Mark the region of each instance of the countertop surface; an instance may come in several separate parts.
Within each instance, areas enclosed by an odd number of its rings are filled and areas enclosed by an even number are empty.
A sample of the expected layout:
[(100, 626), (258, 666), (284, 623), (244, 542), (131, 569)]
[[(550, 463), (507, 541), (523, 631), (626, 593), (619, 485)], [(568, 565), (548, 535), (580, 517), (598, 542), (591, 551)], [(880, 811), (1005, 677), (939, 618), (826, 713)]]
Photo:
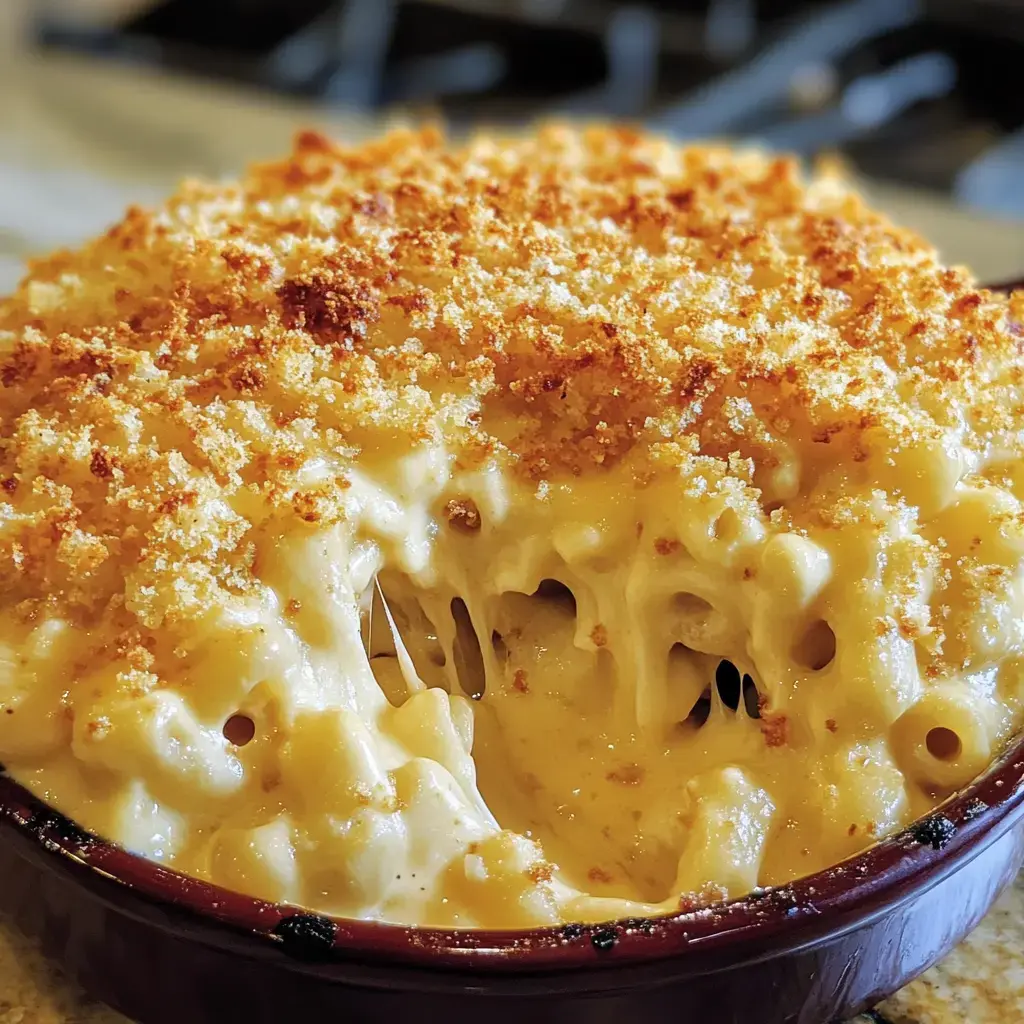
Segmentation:
[[(296, 127), (313, 123), (331, 133), (354, 139), (380, 126), (352, 116), (334, 117), (276, 99), (170, 78), (150, 71), (97, 65), (83, 59), (27, 57), (15, 43), (28, 0), (0, 0), (0, 269), (0, 292), (10, 288), (20, 275), (23, 257), (60, 245), (77, 243), (113, 221), (128, 202), (153, 202), (186, 172), (221, 177), (250, 160), (282, 153)], [(1010, 1024), (1024, 1020), (1024, 882), (1018, 880), (973, 934), (944, 961), (855, 1024)], [(112, 1024), (125, 1019), (82, 995), (19, 931), (15, 919), (26, 910), (0, 880), (0, 1024)], [(877, 203), (936, 242), (951, 262), (968, 263), (982, 280), (992, 281), (1024, 275), (1024, 226), (986, 222), (931, 197), (875, 184), (867, 188)]]

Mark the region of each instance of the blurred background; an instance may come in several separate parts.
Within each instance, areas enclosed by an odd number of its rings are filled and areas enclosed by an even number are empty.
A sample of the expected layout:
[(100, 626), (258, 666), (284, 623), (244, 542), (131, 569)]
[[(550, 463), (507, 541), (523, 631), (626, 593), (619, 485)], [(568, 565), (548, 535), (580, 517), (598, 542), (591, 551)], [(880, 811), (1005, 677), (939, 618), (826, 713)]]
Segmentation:
[(312, 124), (351, 140), (393, 121), (439, 114), (457, 134), (482, 123), (517, 126), (541, 116), (626, 117), (683, 139), (726, 135), (804, 154), (839, 153), (879, 204), (935, 239), (951, 261), (969, 262), (984, 281), (1024, 274), (1024, 0), (245, 0), (0, 0), (0, 290), (14, 284), (26, 254), (73, 243), (111, 223), (129, 201), (154, 202), (186, 172), (222, 177), (249, 160), (283, 153), (296, 126)]

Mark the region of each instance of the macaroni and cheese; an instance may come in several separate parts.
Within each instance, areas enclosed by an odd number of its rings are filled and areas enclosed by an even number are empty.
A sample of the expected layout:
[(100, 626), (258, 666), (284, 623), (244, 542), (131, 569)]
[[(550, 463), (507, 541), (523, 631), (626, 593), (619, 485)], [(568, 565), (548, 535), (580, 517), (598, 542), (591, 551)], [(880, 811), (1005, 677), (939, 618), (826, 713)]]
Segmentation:
[(429, 128), (347, 149), (307, 132), (288, 160), (254, 168), (236, 184), (188, 183), (159, 211), (137, 210), (83, 250), (38, 260), (0, 315), (0, 759), (14, 777), (85, 826), (146, 856), (228, 887), (337, 914), (421, 925), (511, 927), (661, 912), (743, 894), (836, 863), (918, 816), (979, 773), (1020, 723), (1024, 681), (1024, 295), (991, 295), (825, 173), (805, 181), (792, 160), (710, 146), (683, 148), (627, 129), (547, 127), (526, 138), (479, 137), (456, 149)]

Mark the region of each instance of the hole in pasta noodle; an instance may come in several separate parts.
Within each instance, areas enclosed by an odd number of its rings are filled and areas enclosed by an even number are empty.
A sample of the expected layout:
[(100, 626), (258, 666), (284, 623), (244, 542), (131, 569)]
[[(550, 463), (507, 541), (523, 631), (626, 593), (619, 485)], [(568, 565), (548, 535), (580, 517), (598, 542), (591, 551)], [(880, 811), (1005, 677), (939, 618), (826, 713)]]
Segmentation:
[(222, 731), (225, 738), (230, 744), (240, 747), (247, 745), (255, 736), (255, 723), (249, 716), (241, 713), (235, 713), (228, 718), (223, 727)]
[(926, 736), (926, 748), (931, 755), (938, 760), (945, 761), (955, 760), (961, 752), (962, 746), (960, 738), (956, 732), (946, 727), (939, 726), (929, 730)]
[(717, 667), (715, 679), (718, 694), (724, 705), (734, 711), (738, 709), (741, 693), (741, 678), (738, 670), (733, 663), (727, 660), (722, 660)]
[(533, 595), (534, 596), (561, 606), (576, 616), (576, 601), (572, 590), (562, 582), (555, 579), (542, 579)]
[(456, 673), (463, 692), (472, 699), (478, 700), (483, 697), (485, 686), (485, 668), (480, 644), (467, 607), (463, 599), (457, 597), (452, 599), (450, 607), (455, 625), (455, 635), (453, 654)]
[(836, 638), (834, 632), (825, 620), (817, 620), (803, 635), (793, 647), (792, 657), (802, 667), (817, 671), (823, 669), (833, 661), (836, 653)]
[(748, 674), (744, 674), (742, 678), (742, 692), (745, 710), (750, 718), (757, 719), (761, 718), (760, 705), (760, 696), (756, 685), (752, 677)]

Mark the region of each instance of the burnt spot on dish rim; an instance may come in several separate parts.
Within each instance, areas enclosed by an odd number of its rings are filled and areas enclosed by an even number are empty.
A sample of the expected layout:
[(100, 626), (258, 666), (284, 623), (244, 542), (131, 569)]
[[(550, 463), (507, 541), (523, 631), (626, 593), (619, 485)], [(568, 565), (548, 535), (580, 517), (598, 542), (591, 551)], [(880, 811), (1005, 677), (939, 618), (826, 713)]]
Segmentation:
[(617, 944), (619, 940), (618, 929), (614, 926), (601, 926), (594, 929), (591, 933), (590, 939), (592, 947), (599, 952), (607, 952), (612, 950)]
[(963, 814), (963, 820), (965, 823), (973, 820), (988, 809), (989, 805), (982, 800), (974, 798), (966, 805)]
[(570, 923), (563, 926), (558, 933), (563, 943), (573, 943), (588, 938), (593, 949), (600, 953), (607, 953), (614, 949), (622, 936), (632, 936), (638, 934), (650, 936), (658, 930), (658, 918), (629, 918), (616, 922), (587, 926), (577, 923)]
[(287, 955), (302, 961), (319, 961), (328, 959), (332, 956), (338, 931), (338, 924), (333, 920), (322, 915), (305, 912), (296, 912), (281, 918), (271, 933), (280, 943), (283, 950)]
[(922, 845), (929, 845), (936, 851), (941, 850), (949, 844), (957, 833), (957, 827), (952, 820), (942, 813), (936, 813), (925, 818), (911, 826), (908, 830), (916, 842)]
[[(101, 838), (88, 831), (71, 819), (27, 794), (29, 806), (22, 809), (22, 814), (0, 799), (0, 817), (9, 817), (32, 834), (41, 845), (56, 852), (84, 855), (94, 847), (104, 842)], [(0, 762), (0, 780), (9, 780), (5, 766)]]
[(32, 813), (26, 825), (42, 843), (55, 843), (66, 852), (82, 854), (86, 853), (103, 840), (95, 836), (61, 813), (48, 807), (41, 806)]

